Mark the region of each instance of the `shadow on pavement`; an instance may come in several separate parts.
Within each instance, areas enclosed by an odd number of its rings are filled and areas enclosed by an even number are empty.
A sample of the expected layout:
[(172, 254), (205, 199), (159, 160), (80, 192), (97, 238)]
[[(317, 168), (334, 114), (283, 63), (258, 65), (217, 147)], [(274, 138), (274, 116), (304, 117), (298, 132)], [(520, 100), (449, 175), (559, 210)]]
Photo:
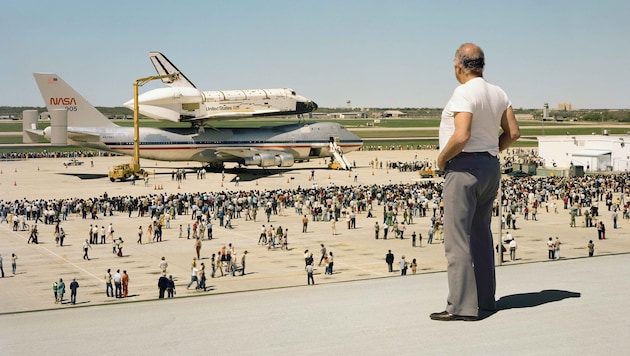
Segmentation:
[(539, 306), (547, 303), (560, 301), (569, 298), (577, 298), (581, 297), (581, 293), (562, 290), (542, 290), (544, 291), (515, 294), (501, 297), (497, 302), (496, 310), (488, 310), (480, 309), (478, 317), (480, 321), (490, 317), (500, 311), (505, 310), (519, 308), (527, 308)]
[(82, 180), (99, 179), (106, 178), (109, 176), (106, 174), (90, 174), (72, 173), (59, 173), (63, 175), (74, 176)]
[(533, 307), (552, 302), (557, 302), (569, 298), (577, 298), (581, 297), (581, 293), (562, 290), (542, 290), (544, 291), (527, 293), (515, 294), (501, 297), (497, 303), (497, 310), (504, 310), (516, 308), (526, 308)]

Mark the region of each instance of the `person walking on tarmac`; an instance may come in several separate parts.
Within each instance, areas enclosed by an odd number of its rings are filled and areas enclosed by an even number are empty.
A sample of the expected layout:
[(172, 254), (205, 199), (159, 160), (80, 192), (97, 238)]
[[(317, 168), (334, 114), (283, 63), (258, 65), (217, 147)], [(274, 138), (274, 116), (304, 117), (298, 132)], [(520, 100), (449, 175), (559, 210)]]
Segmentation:
[(85, 239), (85, 241), (83, 244), (83, 248), (84, 252), (83, 259), (86, 260), (90, 260), (90, 259), (88, 255), (88, 249), (91, 249), (91, 245), (89, 244), (88, 239)]

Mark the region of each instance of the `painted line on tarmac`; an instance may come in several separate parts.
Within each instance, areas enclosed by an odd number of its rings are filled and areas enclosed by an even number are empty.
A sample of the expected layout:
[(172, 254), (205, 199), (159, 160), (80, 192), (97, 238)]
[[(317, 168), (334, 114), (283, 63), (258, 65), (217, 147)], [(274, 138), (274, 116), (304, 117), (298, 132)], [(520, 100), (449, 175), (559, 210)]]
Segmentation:
[[(49, 249), (39, 244), (34, 244), (38, 247), (46, 251), (50, 254), (71, 265), (88, 275), (91, 276), (98, 281), (101, 282), (101, 279), (90, 272), (89, 272), (83, 268), (67, 259), (62, 257), (56, 253), (55, 253)], [(11, 229), (9, 229), (5, 227), (11, 234), (11, 235), (16, 236), (21, 239), (23, 240), (27, 240), (27, 238), (19, 234)]]

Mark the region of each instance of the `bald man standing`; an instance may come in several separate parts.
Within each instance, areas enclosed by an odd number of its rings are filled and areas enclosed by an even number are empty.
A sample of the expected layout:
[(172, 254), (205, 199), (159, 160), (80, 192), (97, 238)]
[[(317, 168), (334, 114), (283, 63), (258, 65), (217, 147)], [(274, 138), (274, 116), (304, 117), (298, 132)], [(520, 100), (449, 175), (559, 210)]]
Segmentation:
[[(454, 63), (455, 77), (461, 85), (457, 87), (442, 113), (439, 135), (440, 152), (437, 163), (439, 169), (445, 172), (443, 195), (444, 207), (444, 246), (448, 263), (447, 269), (449, 292), (445, 311), (431, 314), (430, 319), (444, 321), (473, 321), (478, 319), (480, 310), (495, 310), (495, 278), (492, 234), (490, 229), (492, 206), (497, 194), (500, 178), (499, 152), (507, 148), (520, 137), (520, 131), (509, 100), (505, 92), (497, 86), (489, 83), (483, 78), (485, 60), (482, 48), (470, 43), (465, 43), (456, 51)], [(497, 137), (500, 128), (503, 132)]]

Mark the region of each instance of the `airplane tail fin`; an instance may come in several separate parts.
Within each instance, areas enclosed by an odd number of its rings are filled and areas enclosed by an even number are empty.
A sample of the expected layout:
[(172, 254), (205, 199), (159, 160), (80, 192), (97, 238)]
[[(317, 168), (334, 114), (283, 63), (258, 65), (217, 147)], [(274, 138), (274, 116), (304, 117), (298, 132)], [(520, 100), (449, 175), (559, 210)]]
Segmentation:
[(45, 103), (48, 111), (50, 112), (55, 109), (67, 109), (68, 127), (118, 127), (113, 123), (57, 75), (52, 73), (33, 73), (35, 79)]
[(180, 75), (174, 80), (167, 78), (163, 78), (162, 81), (164, 84), (170, 87), (187, 87), (196, 88), (196, 86), (180, 71), (160, 52), (149, 52), (150, 59), (159, 75), (166, 75), (176, 73)]

